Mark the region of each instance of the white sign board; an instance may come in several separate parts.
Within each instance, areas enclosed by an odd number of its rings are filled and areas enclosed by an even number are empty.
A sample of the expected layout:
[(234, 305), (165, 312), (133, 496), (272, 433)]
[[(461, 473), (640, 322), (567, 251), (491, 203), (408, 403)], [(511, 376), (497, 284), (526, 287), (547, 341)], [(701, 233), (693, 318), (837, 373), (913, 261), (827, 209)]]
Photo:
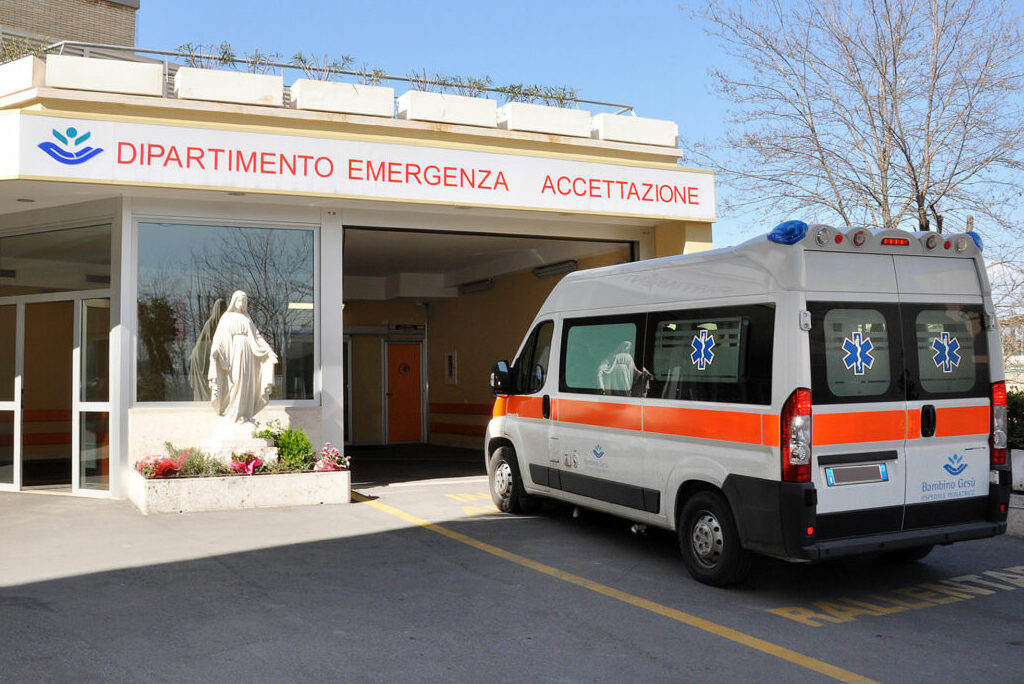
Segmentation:
[(28, 178), (235, 190), (253, 192), (267, 191), (351, 198), (363, 198), (681, 219), (714, 220), (714, 186), (712, 174), (679, 169), (654, 169), (631, 166), (432, 147), (187, 127), (67, 118), (22, 113), (19, 132), (12, 126), (0, 127), (6, 150), (15, 147), (12, 134), (18, 139), (17, 177)]

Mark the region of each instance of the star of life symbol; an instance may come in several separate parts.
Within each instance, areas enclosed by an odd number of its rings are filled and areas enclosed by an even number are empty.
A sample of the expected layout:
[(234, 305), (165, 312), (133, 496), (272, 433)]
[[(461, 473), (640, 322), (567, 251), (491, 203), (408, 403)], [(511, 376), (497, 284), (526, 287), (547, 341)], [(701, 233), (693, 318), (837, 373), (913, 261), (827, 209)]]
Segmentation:
[(714, 353), (712, 350), (716, 344), (713, 336), (709, 334), (708, 330), (702, 329), (699, 334), (694, 336), (691, 345), (693, 352), (691, 355), (691, 361), (696, 366), (699, 371), (703, 371), (714, 361)]
[(850, 337), (844, 340), (842, 347), (846, 354), (842, 360), (847, 370), (852, 369), (855, 375), (863, 375), (866, 370), (870, 370), (874, 362), (874, 358), (872, 354), (873, 344), (869, 338), (864, 338), (860, 332), (853, 332)]
[(933, 340), (932, 347), (935, 351), (933, 357), (933, 361), (936, 367), (941, 369), (943, 373), (951, 373), (954, 367), (958, 367), (961, 359), (959, 354), (960, 346), (956, 337), (950, 338), (949, 332), (943, 332), (941, 335)]

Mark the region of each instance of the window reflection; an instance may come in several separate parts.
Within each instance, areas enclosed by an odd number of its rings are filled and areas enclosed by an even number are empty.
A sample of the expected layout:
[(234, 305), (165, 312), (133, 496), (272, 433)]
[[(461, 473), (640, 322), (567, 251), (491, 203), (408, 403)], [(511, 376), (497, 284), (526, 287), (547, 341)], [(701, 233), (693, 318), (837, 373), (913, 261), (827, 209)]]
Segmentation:
[(109, 488), (109, 412), (83, 412), (80, 416), (80, 487), (86, 489), (101, 489), (105, 490)]
[(234, 290), (247, 292), (249, 316), (281, 360), (275, 370), (274, 399), (313, 399), (314, 326), (313, 231), (143, 223), (139, 227), (137, 400), (142, 401), (209, 401), (207, 378), (210, 345), (217, 322)]

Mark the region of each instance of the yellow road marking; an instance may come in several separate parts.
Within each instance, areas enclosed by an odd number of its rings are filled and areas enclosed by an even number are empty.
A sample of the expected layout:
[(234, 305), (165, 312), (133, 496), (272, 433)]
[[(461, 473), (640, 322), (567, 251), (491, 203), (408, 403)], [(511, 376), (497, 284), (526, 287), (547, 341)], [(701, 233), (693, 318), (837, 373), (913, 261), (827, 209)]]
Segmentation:
[(690, 614), (686, 613), (544, 564), (438, 525), (396, 508), (353, 492), (352, 497), (354, 501), (366, 503), (383, 512), (446, 537), (508, 561), (569, 583), (685, 624), (843, 682), (865, 684), (875, 681), (784, 647)]

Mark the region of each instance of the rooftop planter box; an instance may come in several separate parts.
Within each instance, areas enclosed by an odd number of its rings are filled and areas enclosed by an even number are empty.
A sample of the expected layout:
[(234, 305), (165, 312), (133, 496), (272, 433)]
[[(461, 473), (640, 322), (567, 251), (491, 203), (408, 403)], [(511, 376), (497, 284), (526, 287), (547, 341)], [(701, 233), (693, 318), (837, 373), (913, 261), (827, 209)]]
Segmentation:
[(678, 129), (676, 122), (603, 113), (594, 116), (592, 126), (592, 137), (600, 140), (626, 142), (669, 147), (675, 147), (677, 143)]
[(128, 497), (144, 515), (155, 514), (323, 504), (349, 503), (351, 499), (351, 474), (349, 470), (304, 472), (258, 475), (237, 475), (218, 477), (180, 477), (161, 479), (147, 479), (134, 470), (129, 472)]
[(412, 120), (471, 125), (494, 128), (497, 122), (497, 105), (494, 100), (448, 94), (418, 91), (409, 91), (398, 97), (398, 118)]
[(386, 87), (305, 79), (298, 79), (292, 85), (290, 89), (292, 107), (299, 109), (354, 114), (392, 118), (395, 111), (394, 88)]
[(283, 106), (283, 77), (276, 75), (243, 73), (188, 67), (180, 67), (175, 75), (175, 94), (180, 99), (202, 100), (254, 105)]
[(46, 59), (45, 85), (49, 87), (151, 96), (159, 97), (163, 96), (164, 74), (162, 65), (63, 55), (49, 55)]
[(4, 64), (0, 66), (0, 95), (5, 95), (43, 86), (45, 82), (45, 69), (44, 62), (37, 57), (29, 56)]
[(502, 129), (591, 138), (591, 116), (589, 111), (563, 108), (520, 102), (509, 102), (497, 110), (497, 127)]

